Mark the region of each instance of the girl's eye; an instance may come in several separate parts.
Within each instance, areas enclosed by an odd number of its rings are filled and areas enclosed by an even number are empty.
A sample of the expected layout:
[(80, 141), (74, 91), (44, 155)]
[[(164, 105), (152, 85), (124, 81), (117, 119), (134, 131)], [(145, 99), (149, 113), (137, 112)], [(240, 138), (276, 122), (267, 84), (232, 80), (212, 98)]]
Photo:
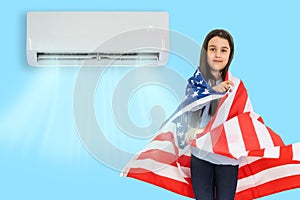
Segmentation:
[(216, 49), (214, 48), (210, 48), (209, 50), (214, 52)]
[(227, 52), (227, 50), (225, 49), (223, 49), (222, 52)]

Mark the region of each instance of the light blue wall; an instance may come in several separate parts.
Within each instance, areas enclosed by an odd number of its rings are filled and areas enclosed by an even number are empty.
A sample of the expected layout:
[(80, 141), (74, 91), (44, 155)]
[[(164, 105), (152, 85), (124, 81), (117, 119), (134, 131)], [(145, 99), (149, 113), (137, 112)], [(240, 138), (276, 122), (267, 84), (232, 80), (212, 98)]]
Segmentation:
[[(280, 134), (286, 143), (294, 143), (300, 141), (299, 115), (300, 109), (299, 103), (300, 41), (299, 35), (300, 3), (296, 1), (261, 1), (257, 0), (247, 1), (181, 1), (177, 0), (169, 1), (154, 0), (145, 2), (136, 0), (84, 1), (33, 0), (31, 1), (11, 1), (1, 8), (1, 55), (0, 90), (2, 94), (0, 100), (0, 199), (141, 199), (145, 200), (160, 199), (188, 199), (162, 189), (132, 179), (119, 177), (119, 171), (110, 169), (92, 157), (81, 144), (74, 121), (73, 107), (73, 93), (79, 68), (35, 68), (28, 66), (26, 59), (26, 12), (31, 11), (46, 11), (50, 10), (65, 11), (168, 11), (170, 16), (170, 28), (179, 35), (183, 35), (200, 44), (207, 33), (214, 28), (224, 28), (233, 34), (236, 46), (235, 57), (230, 70), (244, 81), (256, 111), (262, 115), (267, 125)], [(113, 132), (107, 135), (110, 141), (129, 151), (138, 151), (147, 141), (129, 137), (124, 137), (109, 115), (110, 98), (102, 97), (114, 88), (103, 80), (118, 79), (129, 71), (125, 69), (113, 69), (104, 76), (97, 89), (95, 108), (99, 121), (108, 120), (103, 123), (103, 130)], [(166, 115), (170, 114), (179, 102), (173, 93), (157, 85), (152, 86), (136, 92), (128, 106), (129, 112), (133, 121), (142, 125), (149, 123), (148, 114), (152, 105), (159, 104), (165, 109)], [(167, 65), (185, 78), (191, 75), (194, 68), (174, 54)], [(267, 200), (297, 199), (300, 194), (299, 189), (263, 198)], [(147, 94), (154, 91), (159, 95), (164, 95), (161, 100)], [(142, 104), (144, 97), (148, 104)]]

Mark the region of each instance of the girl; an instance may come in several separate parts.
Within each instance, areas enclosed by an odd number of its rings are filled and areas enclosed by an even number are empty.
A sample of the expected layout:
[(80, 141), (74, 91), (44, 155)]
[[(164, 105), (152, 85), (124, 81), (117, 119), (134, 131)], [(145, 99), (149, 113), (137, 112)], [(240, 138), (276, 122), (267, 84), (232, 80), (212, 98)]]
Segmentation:
[[(191, 146), (192, 157), (191, 158), (191, 177), (195, 198), (198, 200), (233, 200), (235, 195), (236, 187), (238, 176), (238, 161), (227, 157), (205, 152), (200, 149)], [(203, 76), (211, 87), (218, 92), (226, 92), (234, 83), (230, 81), (224, 81), (234, 53), (234, 45), (232, 37), (227, 31), (219, 29), (211, 31), (206, 37), (203, 44), (200, 56), (200, 65), (199, 69)], [(218, 100), (214, 100), (207, 106), (202, 109), (197, 111), (192, 114), (193, 120), (191, 127), (203, 129), (215, 113), (218, 104)], [(187, 134), (188, 140), (195, 139), (195, 134)]]

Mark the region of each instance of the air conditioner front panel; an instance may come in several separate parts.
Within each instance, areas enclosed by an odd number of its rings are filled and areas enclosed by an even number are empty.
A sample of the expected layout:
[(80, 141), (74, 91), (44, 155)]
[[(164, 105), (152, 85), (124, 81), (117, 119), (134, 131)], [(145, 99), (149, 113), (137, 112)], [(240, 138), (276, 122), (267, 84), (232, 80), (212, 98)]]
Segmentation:
[[(162, 61), (161, 58), (165, 58), (169, 48), (168, 13), (164, 12), (29, 12), (27, 15), (27, 49), (28, 61), (30, 65), (39, 65), (37, 58), (37, 53), (56, 53), (60, 54), (83, 53), (81, 54), (96, 52), (115, 54), (119, 54), (131, 52), (137, 52), (158, 53), (163, 55), (159, 57), (158, 63), (162, 64), (162, 62), (166, 63), (166, 60)], [(119, 61), (126, 65), (127, 61)], [(72, 66), (75, 62), (70, 62)], [(164, 51), (163, 54), (159, 52)]]

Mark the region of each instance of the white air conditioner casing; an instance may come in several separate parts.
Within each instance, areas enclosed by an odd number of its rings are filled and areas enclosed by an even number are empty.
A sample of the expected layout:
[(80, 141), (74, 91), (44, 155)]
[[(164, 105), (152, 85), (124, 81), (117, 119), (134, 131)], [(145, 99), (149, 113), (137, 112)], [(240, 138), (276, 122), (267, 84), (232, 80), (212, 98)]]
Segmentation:
[(28, 64), (32, 66), (127, 66), (146, 65), (157, 66), (166, 64), (169, 56), (169, 17), (167, 12), (27, 12), (27, 56)]

